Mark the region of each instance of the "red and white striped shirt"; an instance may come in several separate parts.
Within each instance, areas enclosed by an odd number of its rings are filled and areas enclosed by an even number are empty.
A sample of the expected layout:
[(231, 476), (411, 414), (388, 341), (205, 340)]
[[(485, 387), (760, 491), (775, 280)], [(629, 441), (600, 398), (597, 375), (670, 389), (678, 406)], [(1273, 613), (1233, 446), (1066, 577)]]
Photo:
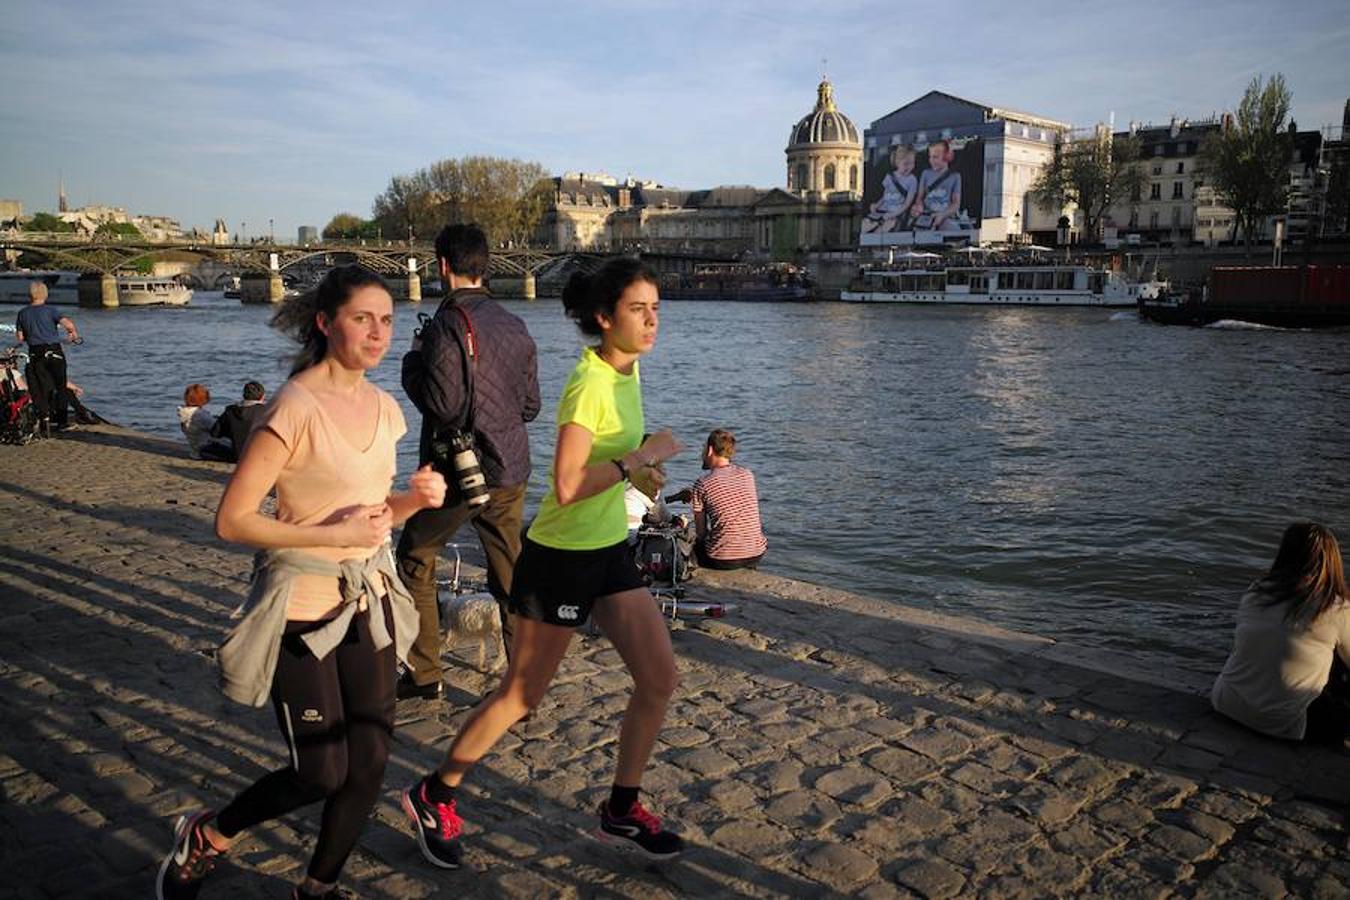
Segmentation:
[(713, 559), (738, 560), (761, 556), (768, 546), (762, 528), (754, 476), (748, 469), (732, 464), (710, 470), (695, 482), (691, 492), (691, 508), (696, 513), (703, 513), (705, 521), (704, 553)]

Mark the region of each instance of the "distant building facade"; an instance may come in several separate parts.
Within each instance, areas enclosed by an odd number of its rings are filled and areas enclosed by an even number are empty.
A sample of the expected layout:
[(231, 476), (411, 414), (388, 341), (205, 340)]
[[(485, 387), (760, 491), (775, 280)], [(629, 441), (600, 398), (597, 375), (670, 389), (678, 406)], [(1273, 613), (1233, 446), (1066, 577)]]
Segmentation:
[[(912, 152), (915, 174), (934, 168), (927, 181), (933, 185), (945, 173), (929, 160), (946, 155), (948, 168), (960, 174), (960, 208), (934, 227), (935, 213), (920, 211), (920, 215), (891, 227), (889, 235), (876, 229), (861, 236), (861, 244), (945, 243), (957, 236), (973, 243), (1051, 239), (1060, 213), (1043, 211), (1030, 196), (1030, 188), (1044, 166), (1052, 160), (1056, 143), (1069, 131), (1070, 125), (1050, 118), (982, 104), (938, 91), (932, 91), (871, 123), (864, 133), (864, 162), (866, 173), (863, 206), (868, 212), (884, 193), (885, 176), (897, 166), (897, 147), (901, 158)], [(947, 177), (946, 186), (950, 188), (955, 178)]]
[(808, 250), (849, 248), (853, 245), (862, 180), (862, 148), (856, 125), (835, 106), (833, 87), (827, 79), (818, 84), (815, 108), (793, 126), (789, 136), (785, 186), (769, 189), (732, 184), (697, 190), (673, 188), (651, 181), (628, 178), (621, 181), (605, 173), (572, 172), (553, 178), (552, 193), (536, 235), (536, 241), (555, 249), (605, 251), (638, 251), (729, 258), (791, 259)]
[(89, 205), (57, 213), (57, 217), (62, 221), (71, 225), (80, 233), (93, 234), (104, 224), (132, 224), (148, 241), (167, 241), (181, 239), (185, 235), (178, 220), (164, 216), (130, 215), (124, 208), (101, 205)]
[[(1197, 243), (1210, 246), (1241, 241), (1234, 212), (1223, 203), (1213, 186), (1207, 184), (1199, 161), (1203, 142), (1229, 125), (1227, 116), (1194, 121), (1174, 118), (1165, 125), (1131, 125), (1128, 131), (1117, 133), (1116, 138), (1134, 137), (1140, 142), (1141, 156), (1138, 167), (1144, 170), (1146, 181), (1139, 192), (1111, 206), (1106, 225), (1123, 235), (1137, 235), (1140, 243), (1182, 245)], [(1267, 220), (1257, 239), (1271, 239), (1276, 218), (1284, 218), (1286, 240), (1302, 240), (1327, 233), (1329, 175), (1322, 131), (1295, 131), (1288, 168), (1288, 202), (1284, 212)]]
[(0, 227), (12, 227), (17, 226), (18, 222), (23, 216), (23, 204), (21, 200), (7, 199), (0, 199)]
[(301, 225), (297, 231), (297, 243), (302, 246), (307, 246), (318, 242), (319, 236), (319, 232), (316, 226)]
[(1214, 118), (1192, 121), (1174, 117), (1166, 124), (1130, 124), (1128, 130), (1115, 133), (1117, 139), (1133, 138), (1140, 143), (1140, 159), (1136, 166), (1144, 171), (1145, 181), (1139, 191), (1115, 204), (1108, 210), (1104, 224), (1118, 233), (1136, 235), (1146, 243), (1188, 244), (1195, 240), (1210, 242), (1230, 240), (1234, 219), (1232, 211), (1221, 205), (1199, 171), (1199, 152), (1205, 139), (1222, 128), (1222, 119)]
[(1350, 236), (1350, 98), (1345, 103), (1341, 127), (1329, 126), (1325, 131), (1322, 152), (1322, 166), (1325, 170), (1327, 179), (1327, 191), (1323, 234), (1327, 236)]

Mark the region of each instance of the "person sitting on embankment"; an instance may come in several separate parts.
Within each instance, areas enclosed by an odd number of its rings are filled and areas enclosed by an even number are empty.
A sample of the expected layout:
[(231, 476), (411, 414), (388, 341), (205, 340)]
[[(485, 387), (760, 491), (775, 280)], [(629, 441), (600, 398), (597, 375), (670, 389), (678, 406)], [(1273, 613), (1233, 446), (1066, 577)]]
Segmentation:
[(1234, 647), (1212, 689), (1211, 702), (1217, 711), (1255, 730), (1279, 738), (1341, 744), (1350, 734), (1350, 598), (1347, 592), (1340, 550), (1334, 533), (1324, 526), (1297, 522), (1286, 529), (1271, 570), (1251, 585), (1239, 603)]
[(184, 392), (184, 405), (178, 408), (179, 423), (194, 458), (222, 461), (233, 461), (230, 448), (221, 443), (213, 440), (211, 435), (216, 419), (205, 407), (210, 401), (210, 391), (202, 384), (194, 383), (187, 386)]
[(211, 436), (229, 445), (229, 462), (236, 462), (242, 453), (244, 446), (253, 427), (263, 416), (265, 409), (265, 388), (260, 382), (250, 380), (243, 387), (242, 399), (240, 403), (227, 405), (221, 415), (215, 420), (210, 429)]

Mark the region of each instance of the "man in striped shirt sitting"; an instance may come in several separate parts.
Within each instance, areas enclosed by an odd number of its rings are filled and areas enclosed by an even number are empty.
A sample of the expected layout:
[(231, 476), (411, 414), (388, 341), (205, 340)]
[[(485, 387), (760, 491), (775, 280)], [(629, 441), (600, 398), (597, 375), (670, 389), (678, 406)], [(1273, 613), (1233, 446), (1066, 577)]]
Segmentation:
[(689, 501), (693, 512), (697, 538), (695, 550), (700, 564), (710, 569), (756, 568), (765, 553), (767, 544), (762, 528), (754, 476), (749, 470), (732, 462), (736, 449), (736, 439), (730, 431), (716, 428), (708, 435), (701, 466), (709, 472), (697, 480), (692, 487), (669, 498)]

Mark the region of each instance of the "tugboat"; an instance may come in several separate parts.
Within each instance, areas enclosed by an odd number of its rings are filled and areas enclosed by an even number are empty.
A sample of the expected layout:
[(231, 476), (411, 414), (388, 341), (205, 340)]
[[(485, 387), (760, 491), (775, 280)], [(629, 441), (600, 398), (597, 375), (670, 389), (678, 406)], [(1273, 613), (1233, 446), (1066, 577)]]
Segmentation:
[(1141, 317), (1158, 323), (1203, 326), (1226, 320), (1238, 321), (1283, 328), (1327, 328), (1350, 327), (1350, 266), (1305, 265), (1276, 267), (1214, 267), (1206, 284), (1163, 291), (1155, 298), (1139, 298), (1138, 309)]

